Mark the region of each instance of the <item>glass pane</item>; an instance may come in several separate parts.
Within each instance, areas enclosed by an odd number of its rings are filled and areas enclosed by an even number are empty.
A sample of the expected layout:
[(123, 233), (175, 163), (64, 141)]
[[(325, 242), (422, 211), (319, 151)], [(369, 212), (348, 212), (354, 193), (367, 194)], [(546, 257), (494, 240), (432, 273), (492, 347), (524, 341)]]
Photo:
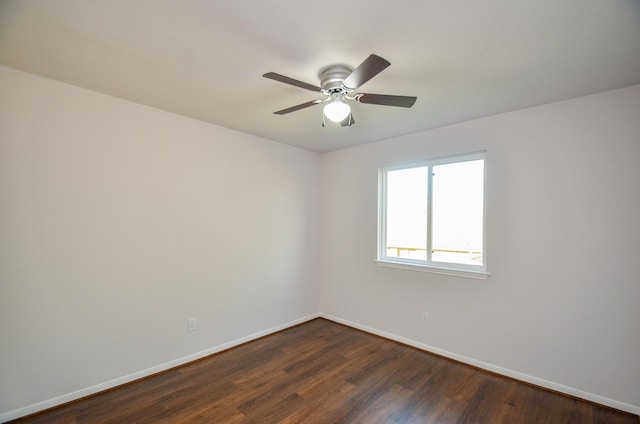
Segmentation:
[(432, 245), (432, 261), (462, 264), (483, 265), (483, 208), (484, 186), (484, 159), (465, 162), (433, 166), (432, 229), (433, 234)]
[(418, 167), (387, 172), (386, 239), (386, 255), (389, 257), (406, 258), (426, 260), (427, 207), (428, 167)]

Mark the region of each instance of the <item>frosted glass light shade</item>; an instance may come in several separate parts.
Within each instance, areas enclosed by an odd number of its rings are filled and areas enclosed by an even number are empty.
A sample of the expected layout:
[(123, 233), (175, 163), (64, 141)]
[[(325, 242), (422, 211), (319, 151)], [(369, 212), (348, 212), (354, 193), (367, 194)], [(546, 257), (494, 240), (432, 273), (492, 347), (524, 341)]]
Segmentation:
[(341, 100), (329, 102), (324, 107), (323, 112), (326, 118), (334, 122), (341, 122), (349, 116), (350, 112), (350, 108), (348, 104)]

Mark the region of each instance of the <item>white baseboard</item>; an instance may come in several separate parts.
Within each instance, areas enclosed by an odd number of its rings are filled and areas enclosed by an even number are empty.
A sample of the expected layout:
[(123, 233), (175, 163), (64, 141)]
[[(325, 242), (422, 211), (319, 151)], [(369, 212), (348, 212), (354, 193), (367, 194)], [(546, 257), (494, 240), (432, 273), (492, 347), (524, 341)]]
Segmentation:
[(346, 320), (327, 314), (320, 313), (311, 315), (262, 331), (180, 358), (115, 379), (17, 409), (0, 414), (0, 422), (5, 422), (35, 413), (106, 390), (164, 371), (259, 338), (311, 320), (320, 317), (357, 329), (411, 346), (448, 358), (515, 379), (572, 396), (634, 414), (640, 415), (640, 406), (631, 405), (549, 381), (480, 361), (450, 352), (409, 339)]
[(32, 414), (75, 400), (88, 396), (164, 371), (168, 370), (242, 344), (305, 322), (320, 317), (320, 314), (314, 314), (274, 327), (198, 352), (161, 364), (124, 376), (109, 381), (85, 388), (53, 398), (0, 414), (0, 424), (5, 422)]
[(453, 353), (409, 339), (346, 320), (327, 314), (321, 313), (320, 317), (369, 333), (388, 339), (392, 340), (429, 352), (505, 376), (528, 383), (562, 393), (633, 414), (640, 415), (640, 406), (632, 405), (607, 398), (577, 389), (508, 369)]

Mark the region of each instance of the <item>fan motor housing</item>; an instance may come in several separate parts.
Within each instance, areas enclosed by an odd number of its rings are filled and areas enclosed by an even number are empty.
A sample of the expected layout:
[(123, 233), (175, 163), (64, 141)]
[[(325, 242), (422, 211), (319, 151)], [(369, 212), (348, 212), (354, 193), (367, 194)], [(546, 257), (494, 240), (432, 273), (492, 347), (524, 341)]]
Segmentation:
[(330, 93), (345, 90), (341, 83), (352, 73), (352, 69), (346, 66), (342, 65), (334, 65), (323, 69), (320, 73), (321, 88), (325, 91)]

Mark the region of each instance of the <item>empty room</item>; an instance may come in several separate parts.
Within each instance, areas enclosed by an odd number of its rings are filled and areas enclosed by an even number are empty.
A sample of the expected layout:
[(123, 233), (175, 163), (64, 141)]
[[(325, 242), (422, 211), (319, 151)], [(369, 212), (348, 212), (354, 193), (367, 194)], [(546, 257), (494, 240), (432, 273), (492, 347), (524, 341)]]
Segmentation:
[(343, 1), (243, 0), (0, 0), (0, 422), (48, 423), (639, 423), (640, 409), (640, 2), (633, 0)]

